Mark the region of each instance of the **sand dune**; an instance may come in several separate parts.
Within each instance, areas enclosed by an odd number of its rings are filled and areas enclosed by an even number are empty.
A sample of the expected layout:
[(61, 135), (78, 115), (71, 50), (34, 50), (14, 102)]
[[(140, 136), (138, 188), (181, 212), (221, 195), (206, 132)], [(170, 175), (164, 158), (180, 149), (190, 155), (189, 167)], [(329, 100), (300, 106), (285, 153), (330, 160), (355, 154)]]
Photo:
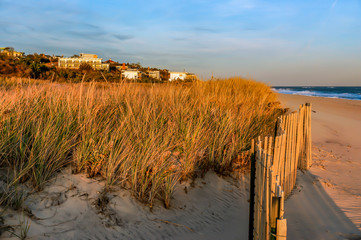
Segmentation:
[[(240, 180), (220, 177), (210, 171), (204, 178), (197, 179), (193, 187), (189, 182), (179, 185), (170, 209), (165, 209), (161, 202), (157, 202), (152, 210), (135, 200), (127, 190), (116, 189), (109, 193), (103, 194), (104, 184), (100, 179), (90, 179), (81, 174), (73, 175), (70, 169), (66, 169), (41, 192), (30, 194), (25, 203), (27, 214), (23, 216), (17, 212), (7, 210), (4, 215), (5, 223), (18, 229), (25, 226), (31, 226), (27, 235), (33, 239), (248, 239), (248, 173)], [(301, 103), (312, 102), (314, 112), (312, 116), (313, 132), (313, 164), (310, 171), (304, 173), (299, 170), (296, 187), (286, 203), (286, 217), (288, 221), (288, 239), (361, 239), (361, 101), (355, 101), (288, 95), (279, 95), (284, 105), (296, 110)], [(5, 233), (1, 236), (5, 239), (16, 238), (9, 233)]]
[[(81, 174), (73, 175), (69, 169), (64, 171), (50, 184), (42, 192), (30, 195), (25, 204), (30, 217), (26, 219), (30, 225), (28, 235), (34, 239), (247, 239), (248, 230), (248, 209), (247, 194), (248, 180), (244, 179), (240, 181), (229, 178), (224, 179), (211, 172), (204, 177), (196, 180), (194, 186), (184, 183), (179, 186), (170, 209), (165, 209), (160, 201), (150, 212), (150, 209), (137, 201), (131, 196), (129, 191), (119, 189), (104, 195), (102, 192), (104, 185), (102, 181), (90, 179)], [(5, 217), (7, 224), (16, 226), (21, 220), (21, 215), (8, 212)]]

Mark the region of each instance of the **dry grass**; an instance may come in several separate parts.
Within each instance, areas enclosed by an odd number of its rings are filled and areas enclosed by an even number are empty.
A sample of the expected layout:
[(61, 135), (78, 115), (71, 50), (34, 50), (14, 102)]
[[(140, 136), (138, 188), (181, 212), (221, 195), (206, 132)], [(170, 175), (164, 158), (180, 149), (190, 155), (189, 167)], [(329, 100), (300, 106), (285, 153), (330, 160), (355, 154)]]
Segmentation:
[(275, 94), (266, 85), (249, 80), (238, 78), (217, 81), (197, 82), (187, 85), (163, 84), (61, 84), (51, 83), (22, 86), (16, 83), (0, 87), (0, 165), (9, 171), (10, 186), (25, 182), (31, 183), (35, 190), (40, 190), (53, 175), (64, 166), (72, 164), (76, 172), (87, 172), (89, 176), (102, 175), (106, 181), (107, 189), (115, 184), (130, 189), (139, 200), (151, 206), (155, 198), (162, 199), (168, 208), (176, 184), (182, 179), (193, 178), (211, 169), (224, 174), (232, 170), (232, 163), (240, 159), (240, 154), (249, 148), (251, 138), (271, 133), (276, 118), (282, 113)]

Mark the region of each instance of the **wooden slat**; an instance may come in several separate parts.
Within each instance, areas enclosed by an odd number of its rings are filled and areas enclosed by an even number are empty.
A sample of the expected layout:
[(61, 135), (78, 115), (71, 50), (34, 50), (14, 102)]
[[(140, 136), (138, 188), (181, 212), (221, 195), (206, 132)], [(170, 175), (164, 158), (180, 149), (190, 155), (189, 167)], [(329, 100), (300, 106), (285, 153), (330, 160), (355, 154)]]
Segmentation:
[(277, 221), (277, 225), (276, 240), (286, 240), (287, 238), (287, 220), (285, 219), (278, 219)]
[(270, 203), (270, 174), (269, 176), (270, 170), (271, 156), (269, 151), (270, 147), (268, 149), (268, 154), (266, 154), (266, 158), (265, 175), (265, 199), (265, 206), (264, 204), (265, 210), (265, 239), (268, 240), (270, 239), (270, 234), (269, 236), (270, 230), (269, 224), (270, 220), (270, 207), (269, 209)]
[(310, 162), (311, 156), (310, 158), (311, 149), (310, 149), (311, 147), (310, 142), (311, 144), (310, 137), (310, 108), (308, 104), (307, 109), (307, 162), (306, 169), (308, 169), (310, 164)]
[(297, 114), (294, 114), (293, 119), (293, 130), (292, 128), (293, 133), (293, 137), (292, 156), (292, 168), (291, 177), (292, 181), (291, 190), (291, 192), (294, 187), (296, 182), (296, 174), (295, 174), (297, 171), (297, 157), (296, 159), (297, 151)]
[(290, 128), (291, 120), (289, 114), (287, 117), (285, 131), (286, 129), (286, 143), (285, 141), (286, 147), (285, 158), (284, 177), (284, 181), (282, 187), (284, 190), (287, 197), (288, 193), (289, 175), (290, 153)]
[(281, 137), (280, 156), (280, 160), (279, 164), (278, 173), (277, 173), (280, 177), (280, 185), (283, 186), (284, 178), (284, 170), (286, 154), (286, 134), (283, 134)]

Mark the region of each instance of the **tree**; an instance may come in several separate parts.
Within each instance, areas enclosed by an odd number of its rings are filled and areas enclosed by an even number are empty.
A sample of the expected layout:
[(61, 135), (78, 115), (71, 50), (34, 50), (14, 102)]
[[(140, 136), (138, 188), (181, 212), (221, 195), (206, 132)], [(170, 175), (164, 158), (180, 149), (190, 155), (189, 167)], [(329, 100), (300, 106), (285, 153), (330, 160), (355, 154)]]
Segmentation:
[(41, 66), (40, 62), (33, 61), (30, 65), (30, 67), (31, 69), (35, 79), (38, 78), (39, 75), (41, 71)]
[(10, 47), (6, 47), (3, 49), (9, 52), (14, 52), (15, 51), (14, 48), (9, 46)]
[(94, 69), (93, 68), (90, 64), (86, 63), (81, 63), (79, 67), (79, 70), (83, 72), (90, 72)]

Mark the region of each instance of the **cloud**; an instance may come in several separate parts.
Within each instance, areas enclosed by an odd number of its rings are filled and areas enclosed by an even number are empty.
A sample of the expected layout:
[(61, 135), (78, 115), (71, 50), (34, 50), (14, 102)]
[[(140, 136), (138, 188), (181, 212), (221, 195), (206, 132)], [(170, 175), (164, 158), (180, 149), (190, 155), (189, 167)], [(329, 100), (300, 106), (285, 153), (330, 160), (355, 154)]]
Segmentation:
[(172, 38), (172, 40), (177, 41), (184, 41), (188, 40), (188, 38), (182, 37), (174, 37), (176, 38)]
[(121, 34), (113, 34), (113, 36), (117, 39), (122, 41), (127, 40), (134, 38), (135, 37), (131, 35)]
[(73, 29), (75, 30), (64, 31), (64, 33), (68, 36), (74, 37), (76, 38), (80, 38), (85, 40), (86, 39), (97, 39), (101, 38), (106, 35), (106, 32), (103, 31), (99, 29), (99, 30), (90, 31), (84, 30), (79, 30)]
[(204, 27), (194, 27), (191, 29), (197, 32), (212, 33), (217, 33), (220, 31), (215, 29)]
[(7, 34), (10, 36), (20, 36), (26, 34), (30, 32), (34, 32), (35, 29), (34, 28), (24, 24), (13, 23), (13, 22), (0, 21), (0, 33)]
[(79, 25), (85, 28), (92, 29), (100, 29), (100, 27), (96, 25), (87, 23), (79, 22), (71, 22), (69, 23)]

